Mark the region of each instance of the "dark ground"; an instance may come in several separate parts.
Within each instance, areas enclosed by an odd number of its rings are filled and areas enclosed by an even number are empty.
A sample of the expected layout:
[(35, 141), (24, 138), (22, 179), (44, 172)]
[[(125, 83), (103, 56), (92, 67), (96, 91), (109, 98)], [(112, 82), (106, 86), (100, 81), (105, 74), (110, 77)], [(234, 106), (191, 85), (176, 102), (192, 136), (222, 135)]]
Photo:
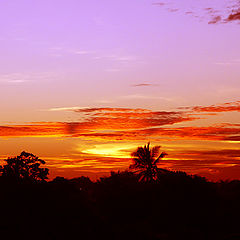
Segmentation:
[(93, 183), (86, 176), (69, 180), (59, 177), (50, 182), (38, 183), (14, 182), (2, 177), (0, 178), (1, 210), (0, 231), (1, 239), (42, 239), (46, 240), (53, 239), (159, 239), (167, 240), (182, 239), (202, 240), (207, 239), (227, 240), (240, 239), (240, 229), (239, 225), (240, 213), (240, 181), (223, 182), (215, 183), (208, 182), (203, 178), (196, 176), (189, 176), (181, 172), (170, 172), (161, 174), (156, 182), (150, 183), (140, 183), (135, 175), (129, 172), (112, 173), (110, 177), (102, 178)]

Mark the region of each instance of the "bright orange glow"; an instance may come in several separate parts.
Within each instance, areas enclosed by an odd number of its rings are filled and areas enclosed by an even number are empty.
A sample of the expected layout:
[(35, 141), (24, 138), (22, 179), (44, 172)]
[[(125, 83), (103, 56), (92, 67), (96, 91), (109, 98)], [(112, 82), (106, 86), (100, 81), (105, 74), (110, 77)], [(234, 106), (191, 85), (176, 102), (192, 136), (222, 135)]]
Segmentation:
[[(33, 152), (45, 159), (52, 173), (52, 177), (58, 175), (77, 176), (81, 173), (85, 175), (89, 174), (94, 178), (102, 174), (106, 174), (111, 170), (120, 170), (127, 169), (131, 162), (130, 155), (137, 147), (145, 144), (149, 141), (154, 145), (162, 145), (162, 150), (168, 153), (168, 156), (163, 159), (160, 166), (175, 170), (181, 170), (189, 173), (200, 174), (215, 179), (226, 177), (226, 171), (230, 171), (236, 178), (235, 169), (239, 169), (240, 152), (239, 148), (240, 134), (240, 125), (232, 123), (202, 127), (196, 125), (200, 117), (199, 112), (205, 109), (220, 112), (213, 116), (220, 117), (226, 106), (226, 111), (235, 111), (235, 114), (239, 114), (235, 109), (229, 108), (229, 104), (223, 104), (222, 107), (193, 107), (191, 111), (187, 108), (170, 112), (162, 111), (153, 111), (145, 109), (102, 108), (70, 109), (62, 109), (60, 110), (72, 111), (76, 114), (81, 114), (82, 120), (73, 122), (45, 122), (17, 125), (10, 125), (0, 126), (1, 146), (3, 147), (1, 151), (2, 159), (12, 155), (16, 155), (23, 150)], [(197, 118), (193, 117), (196, 113)], [(203, 115), (205, 119), (207, 115)]]

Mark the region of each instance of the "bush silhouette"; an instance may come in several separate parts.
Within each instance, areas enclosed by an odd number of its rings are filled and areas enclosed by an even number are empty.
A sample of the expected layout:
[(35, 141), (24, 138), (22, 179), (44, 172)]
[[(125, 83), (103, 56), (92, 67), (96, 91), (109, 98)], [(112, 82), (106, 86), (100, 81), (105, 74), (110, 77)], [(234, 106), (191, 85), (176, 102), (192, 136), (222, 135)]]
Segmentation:
[(2, 175), (2, 177), (8, 178), (12, 180), (19, 181), (28, 181), (32, 182), (39, 181), (44, 181), (49, 178), (47, 177), (50, 171), (46, 168), (42, 168), (39, 166), (45, 164), (45, 161), (40, 159), (36, 156), (30, 153), (23, 151), (19, 156), (11, 158), (5, 159), (6, 165), (0, 167), (0, 172)]

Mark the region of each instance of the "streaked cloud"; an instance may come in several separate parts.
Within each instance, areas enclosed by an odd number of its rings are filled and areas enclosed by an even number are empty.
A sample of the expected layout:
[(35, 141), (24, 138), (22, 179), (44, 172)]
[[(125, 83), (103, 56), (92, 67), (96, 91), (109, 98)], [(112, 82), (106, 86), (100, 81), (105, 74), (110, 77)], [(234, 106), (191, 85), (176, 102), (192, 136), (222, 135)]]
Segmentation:
[(71, 111), (80, 109), (80, 107), (54, 107), (56, 108), (51, 108), (46, 111)]
[(110, 130), (113, 131), (122, 130), (141, 129), (166, 125), (170, 125), (181, 122), (194, 120), (196, 118), (188, 116), (181, 112), (153, 111), (145, 109), (116, 108), (82, 108), (78, 109), (72, 108), (60, 108), (54, 109), (53, 107), (52, 111), (73, 111), (80, 114), (81, 121), (77, 122), (44, 123), (40, 123), (21, 125), (15, 125), (1, 126), (0, 136), (4, 137), (15, 136), (71, 136), (76, 137), (85, 136), (82, 134), (86, 134), (107, 133), (102, 131)]
[(2, 74), (0, 76), (0, 83), (7, 83), (14, 84), (14, 83), (18, 84), (22, 84), (27, 82), (31, 82), (45, 80), (49, 80), (55, 77), (56, 77), (55, 74), (48, 72), (40, 72), (42, 73), (34, 72), (27, 72), (25, 73), (18, 72), (14, 73)]
[(145, 87), (158, 86), (157, 84), (145, 83), (138, 83), (140, 84), (136, 84), (130, 85), (133, 87)]
[(207, 23), (210, 24), (215, 24), (221, 22), (222, 18), (221, 16), (215, 16)]
[(136, 99), (151, 100), (156, 100), (171, 101), (169, 102), (173, 101), (177, 101), (176, 100), (175, 98), (164, 97), (158, 96), (138, 94), (129, 94), (131, 95), (126, 95), (118, 97), (121, 99)]
[(209, 25), (210, 24), (227, 23), (229, 22), (238, 21), (240, 20), (240, 4), (239, 0), (235, 0), (231, 1), (225, 0), (208, 2), (201, 0), (203, 1), (189, 1), (186, 3), (179, 2), (175, 2), (170, 0), (165, 0), (167, 1), (151, 3), (153, 4), (151, 5), (159, 6), (166, 10), (170, 12), (177, 12), (179, 11), (184, 14), (189, 15), (200, 20), (201, 21), (207, 20)]
[(92, 53), (91, 51), (77, 50), (78, 51), (74, 51), (73, 53), (79, 55), (84, 55)]
[[(238, 142), (240, 138), (240, 129), (238, 125), (227, 124), (220, 126), (198, 127), (194, 126), (190, 127), (176, 127), (175, 124), (197, 120), (197, 118), (184, 112), (153, 111), (145, 109), (115, 108), (90, 108), (72, 109), (66, 108), (63, 110), (70, 111), (68, 110), (81, 114), (81, 121), (75, 122), (63, 122), (37, 123), (22, 125), (14, 125), (0, 126), (0, 137), (7, 137), (33, 136), (48, 137), (73, 137), (85, 139), (90, 139), (111, 140), (115, 141), (120, 140), (130, 141), (139, 140), (150, 140), (150, 139), (158, 141), (164, 140), (169, 141), (176, 139), (207, 140), (210, 141), (226, 141)], [(213, 106), (209, 108), (195, 107), (196, 111), (213, 111), (217, 112), (232, 111), (232, 106), (223, 108), (218, 106)]]
[(235, 21), (240, 20), (240, 7), (239, 5), (239, 9), (235, 11), (233, 11), (233, 13), (228, 16), (227, 21), (232, 22), (230, 21)]
[(171, 127), (172, 128), (158, 127), (148, 127), (150, 128), (132, 130), (130, 129), (110, 131), (111, 132), (87, 132), (80, 134), (74, 135), (77, 137), (84, 137), (89, 139), (110, 140), (115, 141), (119, 140), (138, 141), (146, 141), (150, 140), (157, 141), (161, 141), (186, 140), (199, 140), (216, 141), (235, 142), (237, 143), (240, 139), (240, 128), (220, 127), (209, 126), (211, 127), (181, 127), (177, 128)]
[(236, 59), (232, 60), (224, 61), (215, 62), (216, 65), (219, 65), (223, 66), (223, 65), (227, 66), (232, 65), (230, 66), (235, 65), (239, 65), (240, 63), (240, 59)]
[(31, 79), (29, 74), (16, 73), (12, 73), (10, 74), (6, 74), (0, 75), (0, 82), (5, 83), (24, 83), (30, 81), (30, 79)]
[(204, 106), (197, 106), (192, 108), (193, 111), (198, 112), (213, 112), (211, 113), (220, 112), (230, 112), (235, 111), (240, 112), (240, 101), (235, 101), (237, 102), (231, 102), (218, 105)]
[[(197, 126), (194, 121), (207, 112), (209, 114), (215, 113), (220, 114), (227, 111), (239, 112), (239, 101), (216, 105), (188, 107), (174, 111), (155, 111), (143, 108), (128, 108), (92, 107), (86, 108), (74, 106), (75, 107), (62, 107), (49, 109), (49, 111), (70, 111), (80, 119), (74, 122), (47, 122), (31, 123), (19, 125), (14, 124), (0, 126), (0, 136), (2, 139), (19, 138), (23, 137), (28, 138), (39, 137), (52, 139), (51, 141), (63, 139), (74, 142), (73, 148), (69, 153), (68, 157), (59, 155), (58, 158), (49, 158), (49, 167), (54, 175), (64, 170), (65, 174), (78, 175), (84, 172), (91, 176), (91, 174), (101, 174), (106, 173), (110, 170), (126, 169), (130, 163), (130, 154), (136, 147), (140, 143), (145, 143), (149, 141), (156, 143), (164, 143), (163, 149), (170, 154), (161, 162), (161, 166), (169, 169), (185, 171), (189, 173), (200, 174), (211, 179), (217, 179), (227, 177), (230, 172), (234, 177), (237, 170), (240, 170), (239, 159), (240, 161), (240, 152), (237, 147), (240, 141), (240, 124), (228, 123), (210, 126)], [(205, 142), (204, 147), (197, 147), (200, 142)], [(220, 144), (224, 145), (226, 148), (215, 148)], [(183, 126), (186, 122), (191, 126)], [(188, 148), (187, 142), (192, 144)], [(48, 156), (44, 159), (48, 160)]]
[(151, 4), (154, 5), (159, 6), (163, 6), (167, 3), (163, 2), (155, 2)]

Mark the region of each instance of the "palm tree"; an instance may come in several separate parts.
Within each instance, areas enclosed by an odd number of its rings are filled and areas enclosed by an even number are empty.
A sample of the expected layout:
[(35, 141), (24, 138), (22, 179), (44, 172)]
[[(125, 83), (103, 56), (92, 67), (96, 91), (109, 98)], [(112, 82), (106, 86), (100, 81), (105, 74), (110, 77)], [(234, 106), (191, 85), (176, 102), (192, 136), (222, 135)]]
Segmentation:
[(157, 179), (157, 174), (160, 170), (157, 165), (159, 162), (167, 153), (163, 152), (159, 155), (160, 150), (160, 146), (155, 146), (150, 149), (150, 143), (149, 143), (143, 147), (138, 147), (136, 151), (135, 151), (131, 154), (133, 162), (133, 163), (134, 164), (130, 165), (130, 169), (135, 169), (137, 174), (138, 173), (140, 178), (138, 179), (141, 181), (151, 182)]

